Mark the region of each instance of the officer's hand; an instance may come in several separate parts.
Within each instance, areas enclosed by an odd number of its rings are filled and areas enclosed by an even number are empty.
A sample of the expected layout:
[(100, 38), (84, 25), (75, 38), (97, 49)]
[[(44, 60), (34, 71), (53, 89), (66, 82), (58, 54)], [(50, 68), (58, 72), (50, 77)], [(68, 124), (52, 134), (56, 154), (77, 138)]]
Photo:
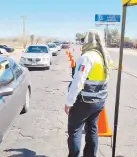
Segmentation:
[(66, 104), (64, 109), (66, 114), (69, 115), (69, 112), (71, 108), (72, 107), (68, 107)]

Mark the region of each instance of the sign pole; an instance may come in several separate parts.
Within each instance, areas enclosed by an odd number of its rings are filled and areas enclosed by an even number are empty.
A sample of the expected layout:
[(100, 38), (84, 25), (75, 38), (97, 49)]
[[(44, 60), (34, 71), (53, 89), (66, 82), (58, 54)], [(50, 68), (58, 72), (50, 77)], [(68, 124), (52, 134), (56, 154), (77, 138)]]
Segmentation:
[(113, 142), (112, 157), (115, 157), (116, 144), (117, 130), (118, 123), (119, 107), (120, 94), (121, 82), (121, 76), (122, 68), (123, 56), (123, 52), (124, 38), (125, 30), (126, 18), (127, 6), (123, 6), (123, 12), (122, 21), (121, 36), (120, 52), (119, 61), (118, 75), (117, 82), (116, 94), (115, 107), (114, 123), (114, 131)]

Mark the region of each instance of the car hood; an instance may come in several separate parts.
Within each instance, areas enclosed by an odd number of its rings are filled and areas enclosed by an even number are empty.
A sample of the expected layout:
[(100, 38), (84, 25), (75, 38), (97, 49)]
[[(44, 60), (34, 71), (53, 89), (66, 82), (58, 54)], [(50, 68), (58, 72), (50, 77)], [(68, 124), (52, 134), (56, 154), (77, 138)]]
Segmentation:
[(47, 53), (24, 53), (23, 56), (25, 58), (44, 58), (42, 57), (47, 58), (51, 56)]
[(57, 48), (50, 48), (51, 53), (52, 52), (56, 52), (57, 50)]

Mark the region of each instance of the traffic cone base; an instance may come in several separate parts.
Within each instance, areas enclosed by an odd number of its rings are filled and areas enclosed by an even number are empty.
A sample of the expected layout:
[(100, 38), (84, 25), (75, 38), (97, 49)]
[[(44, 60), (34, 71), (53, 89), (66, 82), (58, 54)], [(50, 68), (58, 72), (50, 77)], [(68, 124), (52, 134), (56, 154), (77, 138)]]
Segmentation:
[(113, 133), (111, 129), (109, 128), (107, 131), (107, 133), (98, 133), (98, 136), (103, 137), (112, 137), (113, 135)]
[(107, 113), (106, 115), (106, 110), (104, 107), (104, 109), (100, 114), (98, 124), (98, 135), (102, 137), (112, 137), (113, 135), (113, 133), (111, 129), (108, 124)]

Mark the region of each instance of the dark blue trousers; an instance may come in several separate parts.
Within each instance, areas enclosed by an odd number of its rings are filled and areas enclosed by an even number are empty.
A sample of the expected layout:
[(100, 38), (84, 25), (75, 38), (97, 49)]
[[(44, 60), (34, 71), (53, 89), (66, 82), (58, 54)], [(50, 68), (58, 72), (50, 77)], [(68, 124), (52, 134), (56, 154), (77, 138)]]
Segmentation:
[(69, 135), (68, 139), (68, 143), (69, 153), (68, 157), (80, 157), (81, 141), (82, 136), (82, 132), (84, 124), (85, 124), (85, 131), (86, 135), (85, 138), (85, 146), (83, 154), (83, 157), (96, 157), (96, 155), (98, 147), (98, 128), (97, 124), (100, 112), (103, 110), (105, 101), (93, 104), (87, 104), (85, 103), (81, 100), (77, 100), (73, 107), (71, 108), (68, 119), (68, 135)]

